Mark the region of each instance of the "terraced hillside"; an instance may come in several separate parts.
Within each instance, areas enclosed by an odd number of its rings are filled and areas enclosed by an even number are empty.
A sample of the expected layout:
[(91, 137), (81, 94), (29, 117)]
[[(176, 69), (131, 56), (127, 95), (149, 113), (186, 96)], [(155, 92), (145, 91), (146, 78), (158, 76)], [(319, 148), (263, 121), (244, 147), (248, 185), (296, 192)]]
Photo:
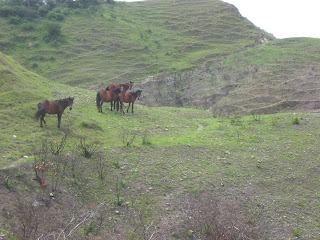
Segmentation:
[(64, 20), (56, 22), (61, 26), (61, 38), (50, 41), (46, 38), (47, 18), (36, 18), (30, 21), (24, 20), (19, 24), (9, 24), (8, 18), (0, 17), (0, 28), (1, 32), (0, 51), (15, 58), (24, 66), (33, 71), (38, 73), (52, 81), (85, 88), (96, 89), (102, 87), (111, 82), (122, 82), (130, 80), (139, 82), (146, 77), (164, 72), (178, 72), (184, 69), (193, 69), (208, 61), (240, 50), (247, 46), (252, 46), (266, 40), (274, 39), (271, 35), (266, 33), (241, 16), (236, 8), (231, 5), (218, 0), (201, 0), (197, 1), (187, 0), (150, 0), (142, 2), (126, 3), (119, 3), (112, 5), (100, 5), (96, 8), (71, 10), (67, 9), (56, 9), (51, 11), (64, 14)]
[(174, 75), (165, 75), (145, 80), (142, 85), (146, 90), (144, 101), (152, 105), (158, 106), (162, 104), (172, 106), (196, 106), (211, 110), (215, 115), (226, 116), (237, 114), (246, 114), (250, 111), (258, 114), (265, 113), (272, 113), (286, 111), (303, 111), (318, 112), (320, 108), (320, 87), (319, 83), (320, 77), (320, 55), (319, 51), (320, 43), (319, 39), (297, 38), (291, 39), (276, 40), (249, 48), (227, 57), (218, 62), (209, 62), (201, 68), (195, 70)]

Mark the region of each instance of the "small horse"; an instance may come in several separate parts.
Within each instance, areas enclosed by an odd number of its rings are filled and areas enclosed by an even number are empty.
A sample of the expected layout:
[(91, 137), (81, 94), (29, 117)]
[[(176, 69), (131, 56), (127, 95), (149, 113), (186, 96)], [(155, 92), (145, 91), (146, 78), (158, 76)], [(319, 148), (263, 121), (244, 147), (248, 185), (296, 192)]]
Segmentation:
[[(119, 94), (121, 91), (121, 89), (119, 88), (117, 88), (113, 90), (100, 90), (97, 94), (96, 98), (96, 102), (98, 110), (98, 111), (102, 113), (102, 106), (103, 102), (110, 102), (111, 104), (111, 112), (113, 108), (113, 102), (117, 102), (117, 110), (119, 110)], [(114, 108), (115, 110), (115, 105)]]
[(44, 118), (47, 113), (50, 114), (57, 114), (58, 116), (58, 128), (60, 128), (61, 118), (62, 115), (64, 111), (67, 107), (70, 107), (70, 110), (72, 110), (72, 107), (74, 98), (69, 98), (71, 97), (63, 99), (52, 101), (44, 100), (39, 103), (38, 106), (38, 110), (35, 115), (35, 119), (36, 117), (37, 121), (40, 116), (40, 127), (43, 127), (42, 121), (43, 122), (46, 124), (46, 122), (44, 119)]
[(135, 100), (140, 98), (142, 90), (138, 90), (134, 92), (125, 93), (127, 92), (122, 92), (119, 94), (120, 108), (121, 112), (124, 113), (123, 108), (123, 103), (129, 103), (129, 105), (127, 109), (127, 114), (129, 109), (131, 104), (132, 104), (132, 113), (134, 113), (133, 109)]

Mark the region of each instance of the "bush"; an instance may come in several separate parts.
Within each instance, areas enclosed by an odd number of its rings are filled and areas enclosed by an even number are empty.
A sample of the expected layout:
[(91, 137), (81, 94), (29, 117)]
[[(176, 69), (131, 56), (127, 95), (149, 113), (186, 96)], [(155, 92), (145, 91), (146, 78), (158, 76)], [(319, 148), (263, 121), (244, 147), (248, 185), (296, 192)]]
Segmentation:
[(8, 6), (1, 6), (0, 9), (0, 17), (7, 17), (16, 15), (16, 13), (15, 8)]
[(68, 8), (64, 8), (61, 13), (66, 16), (67, 15), (71, 14), (71, 10)]
[(64, 19), (64, 15), (60, 13), (54, 12), (49, 12), (47, 16), (49, 18), (47, 19), (61, 21)]
[(9, 23), (12, 24), (16, 25), (20, 23), (21, 22), (21, 18), (17, 16), (13, 16), (9, 18)]
[(43, 23), (43, 28), (45, 33), (44, 34), (44, 39), (50, 41), (57, 40), (61, 38), (62, 36), (61, 27), (59, 23), (47, 21)]
[(42, 17), (46, 16), (50, 10), (49, 6), (47, 5), (43, 5), (45, 6), (40, 6), (38, 9), (39, 15)]
[(259, 218), (262, 212), (256, 216), (248, 213), (241, 204), (234, 202), (227, 204), (225, 203), (221, 204), (216, 198), (216, 200), (210, 195), (206, 194), (202, 194), (197, 197), (191, 196), (183, 196), (179, 205), (186, 218), (184, 231), (180, 233), (190, 237), (190, 233), (200, 239), (207, 240), (218, 239), (229, 240), (260, 239), (264, 239), (264, 234), (266, 230), (266, 226)]
[(295, 117), (292, 121), (292, 123), (297, 125), (300, 124), (300, 121), (298, 117)]
[(34, 28), (33, 24), (29, 23), (23, 23), (21, 26), (22, 30), (26, 31), (30, 31), (34, 30)]
[(19, 6), (14, 9), (16, 9), (16, 13), (19, 17), (24, 18), (34, 18), (38, 16), (38, 12), (35, 10), (31, 8), (22, 6)]

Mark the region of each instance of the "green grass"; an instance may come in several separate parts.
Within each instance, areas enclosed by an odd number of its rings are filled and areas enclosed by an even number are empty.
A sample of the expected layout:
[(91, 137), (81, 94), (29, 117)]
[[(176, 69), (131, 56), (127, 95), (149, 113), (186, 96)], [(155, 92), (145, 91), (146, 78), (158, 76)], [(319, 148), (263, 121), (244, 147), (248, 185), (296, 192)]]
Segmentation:
[(37, 18), (32, 20), (33, 29), (23, 28), (23, 23), (16, 25), (10, 25), (7, 18), (0, 18), (1, 38), (0, 51), (12, 56), (24, 66), (53, 81), (75, 86), (80, 86), (88, 88), (96, 88), (112, 82), (122, 82), (123, 79), (140, 81), (147, 76), (154, 75), (164, 72), (169, 72), (195, 68), (209, 60), (238, 51), (244, 46), (253, 43), (254, 39), (264, 33), (255, 27), (246, 19), (241, 16), (234, 8), (219, 1), (208, 1), (186, 2), (175, 4), (170, 1), (155, 1), (151, 0), (137, 3), (119, 3), (112, 5), (100, 5), (98, 11), (91, 11), (91, 9), (78, 10), (70, 10), (68, 15), (64, 15), (64, 20), (57, 22), (61, 27), (63, 37), (55, 41), (48, 41), (43, 38), (46, 31), (45, 18)]

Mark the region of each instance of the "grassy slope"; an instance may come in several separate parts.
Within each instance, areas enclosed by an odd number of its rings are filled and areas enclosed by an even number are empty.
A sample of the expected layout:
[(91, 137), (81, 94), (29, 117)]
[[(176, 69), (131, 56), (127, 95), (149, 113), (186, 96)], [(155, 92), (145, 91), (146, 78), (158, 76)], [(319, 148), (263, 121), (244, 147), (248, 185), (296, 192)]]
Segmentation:
[(43, 41), (42, 19), (37, 19), (32, 23), (35, 29), (28, 31), (21, 30), (21, 25), (8, 25), (8, 20), (0, 17), (1, 35), (1, 51), (13, 57), (26, 67), (56, 82), (66, 83), (73, 86), (96, 88), (111, 82), (122, 82), (130, 80), (140, 80), (150, 75), (194, 68), (209, 60), (231, 53), (255, 42), (264, 32), (257, 28), (240, 14), (233, 6), (216, 0), (212, 1), (205, 0), (197, 1), (184, 0), (176, 1), (162, 1), (153, 0), (135, 3), (118, 3), (112, 6), (108, 5), (100, 7), (99, 11), (92, 12), (88, 10), (78, 11), (65, 16), (65, 20), (60, 22), (65, 41), (56, 45)]
[(222, 109), (222, 112), (230, 106), (235, 112), (245, 113), (252, 110), (258, 113), (271, 113), (288, 110), (303, 111), (319, 111), (320, 107), (320, 100), (319, 96), (320, 86), (318, 80), (320, 69), (319, 61), (320, 57), (319, 51), (317, 50), (320, 46), (320, 39), (297, 38), (291, 39), (278, 40), (251, 48), (229, 57), (224, 61), (223, 66), (227, 69), (221, 73), (224, 77), (228, 79), (227, 83), (236, 85), (238, 87), (232, 91), (215, 106), (213, 107), (216, 111)]
[[(319, 90), (319, 78), (320, 70), (319, 61), (320, 57), (318, 49), (320, 45), (320, 39), (304, 38), (275, 40), (249, 48), (223, 58), (219, 61), (209, 63), (201, 68), (192, 71), (156, 77), (153, 82), (146, 80), (142, 85), (146, 90), (144, 96), (149, 104), (157, 106), (161, 105), (198, 106), (206, 109), (210, 108), (214, 114), (228, 116), (239, 113), (246, 114), (251, 110), (257, 113), (274, 113), (284, 111), (319, 111), (320, 107)], [(166, 97), (162, 98), (165, 91)]]
[[(189, 193), (197, 195), (203, 192), (213, 192), (216, 198), (228, 202), (241, 201), (246, 202), (246, 209), (254, 215), (263, 209), (262, 219), (266, 221), (267, 239), (287, 239), (297, 234), (306, 239), (318, 239), (319, 219), (317, 213), (319, 209), (319, 193), (313, 190), (320, 188), (318, 158), (320, 153), (318, 148), (320, 119), (319, 114), (284, 114), (226, 119), (212, 118), (209, 112), (195, 109), (173, 108), (154, 108), (137, 105), (135, 115), (127, 114), (123, 115), (105, 110), (104, 114), (99, 114), (94, 104), (95, 92), (51, 83), (18, 65), (11, 58), (1, 55), (1, 77), (7, 83), (14, 80), (14, 84), (6, 84), (1, 93), (2, 106), (1, 113), (1, 136), (5, 141), (1, 140), (1, 167), (6, 168), (11, 164), (20, 165), (16, 160), (25, 155), (33, 155), (33, 147), (45, 139), (52, 141), (59, 140), (64, 132), (71, 130), (66, 151), (75, 151), (81, 137), (85, 137), (89, 142), (96, 141), (102, 143), (100, 150), (106, 154), (106, 162), (118, 162), (119, 170), (114, 169), (108, 170), (106, 186), (97, 184), (98, 180), (97, 172), (91, 165), (95, 164), (92, 160), (77, 158), (78, 164), (86, 166), (83, 170), (80, 180), (88, 184), (83, 188), (74, 184), (72, 178), (62, 178), (64, 183), (58, 196), (59, 200), (46, 210), (57, 216), (57, 222), (62, 213), (73, 214), (68, 207), (71, 202), (66, 202), (71, 194), (73, 205), (77, 202), (90, 203), (103, 201), (114, 202), (116, 193), (110, 190), (116, 178), (113, 173), (120, 170), (121, 181), (129, 188), (121, 193), (125, 201), (135, 202), (143, 193), (152, 191), (156, 202), (153, 206), (159, 210), (151, 217), (157, 220), (161, 217), (159, 234), (170, 239), (173, 231), (179, 232), (180, 236), (187, 236), (185, 230), (179, 225), (184, 218), (179, 206), (179, 197)], [(16, 199), (19, 194), (24, 198), (38, 199), (46, 196), (46, 191), (40, 191), (33, 179), (32, 167), (20, 168), (10, 179), (12, 187), (10, 191), (1, 185), (5, 207)], [(61, 98), (67, 95), (75, 97), (74, 109), (62, 116), (62, 130), (56, 128), (57, 121), (55, 116), (47, 116), (47, 127), (41, 129), (33, 118), (37, 102), (43, 98)], [(132, 146), (127, 149), (122, 141), (123, 132), (136, 133), (137, 137)], [(125, 211), (121, 208), (122, 216), (116, 216), (113, 210), (108, 215), (117, 219), (129, 229)], [(147, 130), (151, 145), (142, 145), (142, 135)], [(300, 125), (292, 124), (293, 117), (298, 117)], [(168, 202), (174, 210), (166, 211)], [(27, 160), (34, 161), (31, 156)]]

